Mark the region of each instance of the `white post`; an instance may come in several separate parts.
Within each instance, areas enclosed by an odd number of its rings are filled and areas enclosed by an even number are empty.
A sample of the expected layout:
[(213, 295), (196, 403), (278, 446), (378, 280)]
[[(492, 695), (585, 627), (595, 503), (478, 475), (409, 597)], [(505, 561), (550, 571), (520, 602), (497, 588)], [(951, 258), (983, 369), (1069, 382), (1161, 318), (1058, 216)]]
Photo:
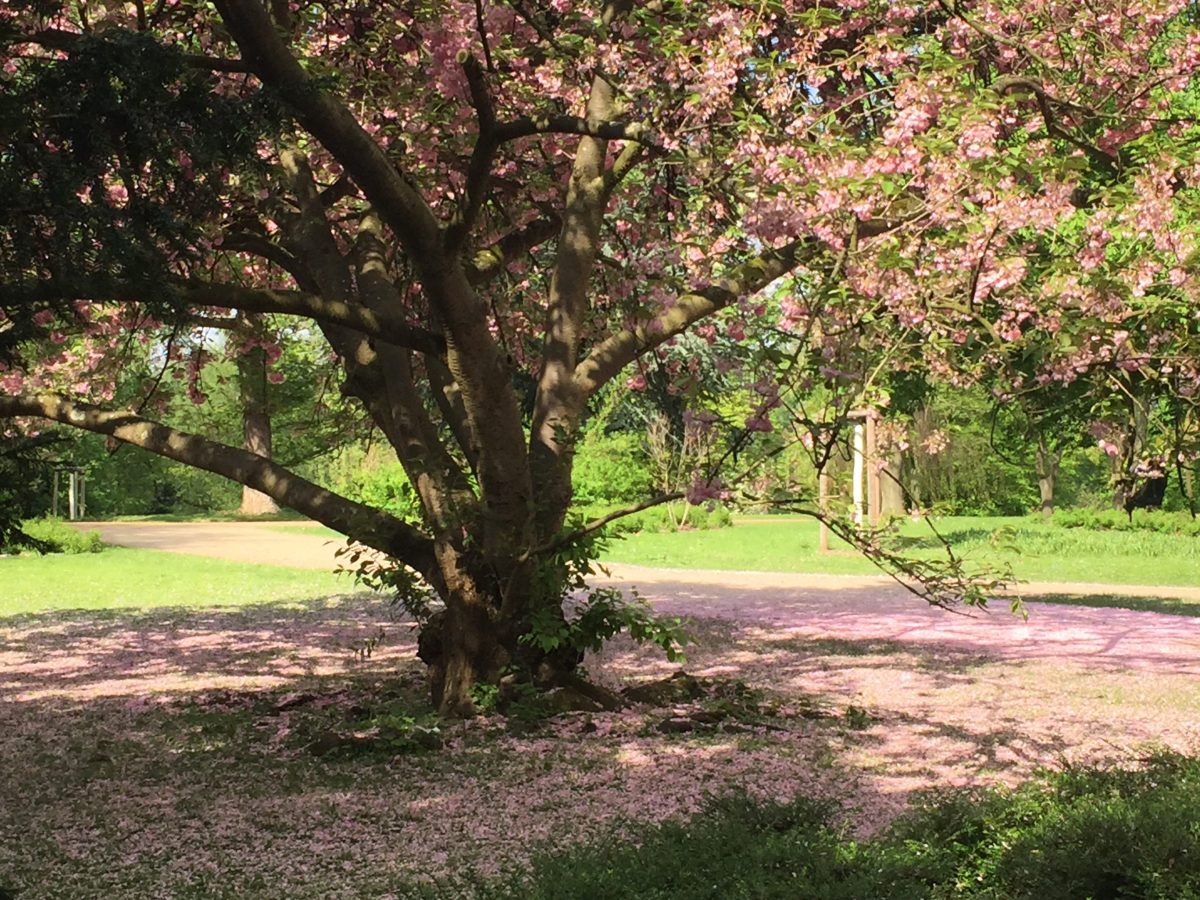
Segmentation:
[(72, 470), (69, 474), (69, 521), (75, 521), (78, 516), (78, 510), (77, 506), (78, 498), (78, 473)]
[(852, 484), (853, 516), (856, 525), (863, 525), (863, 489), (864, 467), (864, 425), (860, 422), (855, 424), (853, 438), (853, 480)]

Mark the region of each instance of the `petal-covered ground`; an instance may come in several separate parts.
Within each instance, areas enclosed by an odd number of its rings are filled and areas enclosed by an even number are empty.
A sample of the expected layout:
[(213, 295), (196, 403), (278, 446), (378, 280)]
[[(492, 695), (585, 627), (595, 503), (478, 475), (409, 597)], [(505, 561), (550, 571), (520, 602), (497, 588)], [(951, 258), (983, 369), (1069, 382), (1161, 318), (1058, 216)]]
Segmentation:
[[(0, 885), (23, 890), (22, 897), (378, 897), (399, 892), (403, 882), (519, 864), (534, 847), (619, 835), (627, 822), (693, 814), (713, 794), (744, 790), (769, 798), (812, 793), (839, 801), (847, 826), (867, 832), (894, 816), (917, 789), (1017, 781), (1041, 765), (1132, 758), (1154, 746), (1200, 752), (1200, 620), (1150, 613), (1031, 604), (1028, 623), (1001, 611), (969, 618), (922, 607), (918, 601), (880, 583), (815, 579), (804, 588), (786, 577), (621, 571), (663, 610), (692, 619), (687, 669), (707, 686), (702, 699), (612, 713), (569, 713), (544, 722), (483, 718), (437, 731), (421, 711), (423, 687), (412, 630), (375, 597), (358, 596), (302, 605), (268, 605), (220, 611), (173, 609), (142, 613), (58, 613), (0, 620)], [(669, 675), (677, 668), (647, 650), (618, 642), (589, 663), (597, 678), (615, 684)], [(379, 725), (407, 728), (422, 741), (378, 741)], [(349, 733), (363, 742), (329, 740)]]

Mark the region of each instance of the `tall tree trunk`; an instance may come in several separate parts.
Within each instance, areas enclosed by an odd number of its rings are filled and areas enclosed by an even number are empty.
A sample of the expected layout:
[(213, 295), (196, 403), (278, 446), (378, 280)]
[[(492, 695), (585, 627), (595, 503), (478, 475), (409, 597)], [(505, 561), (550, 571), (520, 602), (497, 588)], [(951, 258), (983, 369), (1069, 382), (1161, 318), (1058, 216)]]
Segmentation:
[[(272, 435), (266, 384), (266, 354), (259, 346), (237, 358), (243, 421), (244, 447), (247, 451), (268, 459), (272, 457)], [(243, 485), (240, 514), (248, 516), (268, 515), (278, 512), (278, 504), (270, 496)]]
[(880, 512), (883, 517), (904, 516), (907, 512), (905, 507), (904, 492), (901, 473), (903, 463), (901, 450), (894, 450), (890, 454), (880, 475)]
[(447, 540), (437, 541), (438, 591), (446, 606), (422, 626), (418, 643), (418, 657), (427, 665), (431, 699), (442, 714), (453, 716), (470, 715), (476, 708), (475, 685), (486, 684), (504, 686), (502, 676), (543, 688), (569, 683), (582, 655), (566, 645), (545, 649), (520, 638), (528, 633), (539, 600), (547, 604), (537, 619), (541, 628), (552, 627), (556, 617), (562, 617), (560, 594), (553, 585), (543, 586), (543, 597), (532, 579), (532, 565), (516, 562), (508, 575), (499, 578), (480, 554), (465, 552)]
[(1036, 455), (1036, 474), (1038, 483), (1040, 503), (1040, 510), (1043, 516), (1052, 516), (1054, 509), (1055, 490), (1057, 474), (1061, 460), (1061, 452), (1052, 451), (1043, 435), (1039, 434)]

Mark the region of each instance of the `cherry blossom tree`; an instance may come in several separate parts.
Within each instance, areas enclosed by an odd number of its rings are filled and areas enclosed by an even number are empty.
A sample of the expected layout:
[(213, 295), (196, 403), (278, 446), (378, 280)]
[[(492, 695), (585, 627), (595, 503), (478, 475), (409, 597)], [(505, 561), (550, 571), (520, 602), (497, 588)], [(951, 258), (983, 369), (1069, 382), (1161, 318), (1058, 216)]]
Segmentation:
[[(960, 0), (933, 3), (691, 0), (298, 2), (293, 1), (11, 3), (0, 16), (8, 144), (0, 154), (0, 178), (13, 199), (0, 245), (1, 416), (50, 418), (227, 476), (398, 560), (446, 604), (422, 637), (435, 700), (445, 712), (469, 711), (473, 686), (516, 670), (546, 685), (567, 679), (578, 658), (562, 609), (597, 523), (570, 522), (572, 446), (592, 402), (615, 379), (643, 385), (645, 367), (664, 359), (680, 394), (704, 392), (700, 370), (670, 348), (686, 334), (726, 346), (752, 401), (735, 439), (743, 445), (818, 388), (837, 398), (825, 423), (797, 415), (819, 455), (850, 405), (886, 403), (885, 372), (915, 365), (958, 384), (1036, 355), (1035, 381), (1065, 384), (1099, 368), (1126, 366), (1128, 334), (1170, 362), (1178, 391), (1195, 390), (1195, 142), (1193, 78), (1200, 47), (1192, 6), (1179, 0)], [(174, 429), (141, 412), (105, 407), (104, 346), (198, 317), (297, 316), (321, 331), (353, 397), (390, 442), (421, 500), (421, 521), (405, 521), (338, 496), (253, 452)], [(82, 356), (39, 360), (27, 347), (78, 332)], [(717, 472), (705, 469), (687, 492), (695, 502), (721, 493)]]

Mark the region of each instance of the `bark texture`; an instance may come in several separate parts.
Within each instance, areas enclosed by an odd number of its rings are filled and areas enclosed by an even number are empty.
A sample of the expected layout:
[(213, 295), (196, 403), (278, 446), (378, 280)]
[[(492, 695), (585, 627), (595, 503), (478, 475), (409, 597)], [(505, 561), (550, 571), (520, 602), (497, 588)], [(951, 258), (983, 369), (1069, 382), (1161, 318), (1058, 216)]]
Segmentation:
[[(238, 361), (239, 389), (242, 407), (244, 450), (267, 459), (272, 459), (272, 434), (266, 377), (267, 371), (265, 352), (260, 348), (256, 348), (241, 356)], [(280, 507), (271, 496), (243, 484), (241, 505), (238, 511), (245, 516), (261, 516), (277, 513)]]
[(1036, 472), (1039, 491), (1040, 510), (1043, 516), (1052, 516), (1055, 506), (1055, 493), (1058, 470), (1061, 460), (1061, 452), (1051, 449), (1045, 437), (1040, 434), (1036, 451)]

